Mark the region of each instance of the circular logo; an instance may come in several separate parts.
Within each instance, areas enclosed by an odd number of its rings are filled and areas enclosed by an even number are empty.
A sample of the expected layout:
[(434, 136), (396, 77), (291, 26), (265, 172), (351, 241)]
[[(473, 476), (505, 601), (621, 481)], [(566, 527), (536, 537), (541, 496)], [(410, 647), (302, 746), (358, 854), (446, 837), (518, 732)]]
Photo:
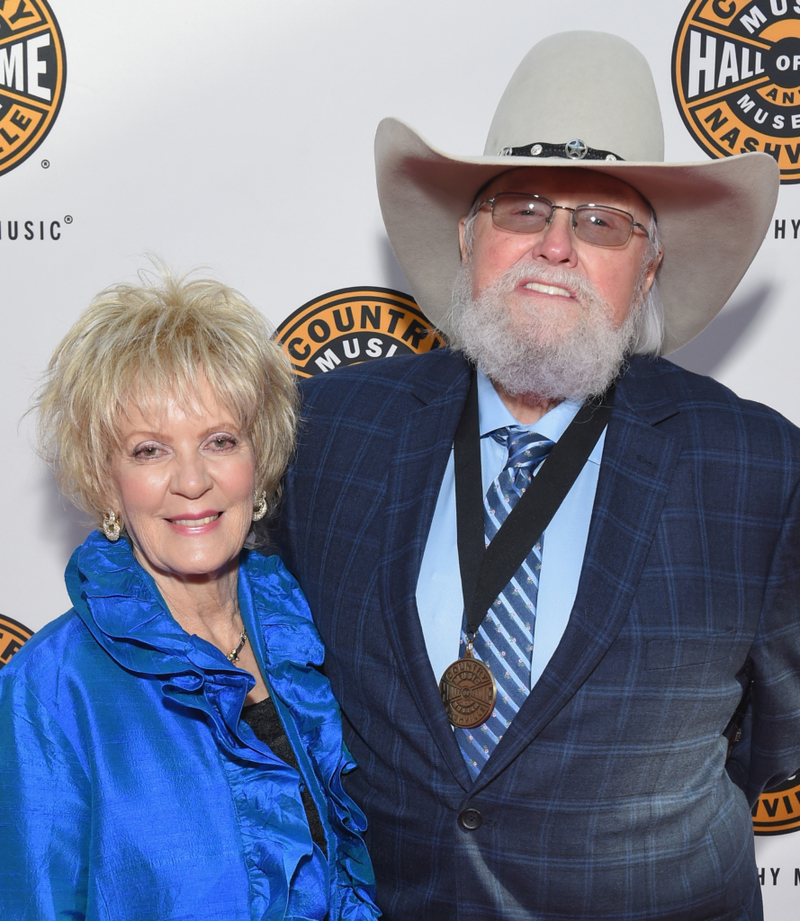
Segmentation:
[(672, 60), (673, 91), (682, 118), (692, 136), (711, 156), (719, 158), (752, 151), (761, 151), (772, 155), (778, 163), (783, 183), (800, 183), (800, 0), (693, 0), (686, 9), (675, 39)]
[(439, 688), (449, 721), (456, 727), (470, 729), (482, 725), (492, 714), (496, 698), (496, 682), (490, 669), (481, 661), (466, 655), (448, 667), (440, 681)]
[(768, 835), (783, 834), (800, 830), (800, 772), (791, 777), (783, 784), (762, 794), (753, 809), (753, 820), (755, 835)]
[(352, 287), (330, 292), (305, 304), (280, 324), (274, 336), (289, 357), (296, 375), (305, 378), (344, 366), (391, 355), (426, 352), (442, 345), (442, 339), (410, 296), (390, 289)]
[(66, 78), (66, 61), (63, 41), (58, 24), (48, 4), (42, 0), (18, 0), (0, 4), (0, 173), (13, 169), (34, 152), (49, 132), (57, 116), (63, 97)]
[(34, 633), (20, 623), (10, 618), (0, 615), (0, 668), (7, 664), (11, 658)]

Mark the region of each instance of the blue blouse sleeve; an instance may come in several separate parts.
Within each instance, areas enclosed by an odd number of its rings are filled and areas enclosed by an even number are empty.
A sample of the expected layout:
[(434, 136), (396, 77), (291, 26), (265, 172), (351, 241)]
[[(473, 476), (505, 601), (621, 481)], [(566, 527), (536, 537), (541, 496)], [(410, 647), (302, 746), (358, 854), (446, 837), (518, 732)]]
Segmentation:
[(77, 753), (51, 713), (29, 690), (23, 672), (4, 674), (0, 674), (0, 865), (0, 918), (21, 921), (82, 920), (87, 916), (87, 869), (89, 865), (90, 785)]

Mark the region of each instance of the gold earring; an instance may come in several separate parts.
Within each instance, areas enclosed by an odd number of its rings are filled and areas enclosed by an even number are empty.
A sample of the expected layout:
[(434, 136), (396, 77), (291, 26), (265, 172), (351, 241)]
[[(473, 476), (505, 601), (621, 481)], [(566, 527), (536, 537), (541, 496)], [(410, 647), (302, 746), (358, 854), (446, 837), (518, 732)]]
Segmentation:
[(102, 529), (107, 539), (111, 542), (116, 542), (120, 537), (122, 525), (116, 514), (113, 510), (110, 509), (105, 512), (102, 523)]
[(254, 499), (255, 505), (252, 519), (254, 522), (259, 521), (266, 515), (268, 506), (267, 503), (266, 493), (263, 489), (259, 495), (256, 495)]

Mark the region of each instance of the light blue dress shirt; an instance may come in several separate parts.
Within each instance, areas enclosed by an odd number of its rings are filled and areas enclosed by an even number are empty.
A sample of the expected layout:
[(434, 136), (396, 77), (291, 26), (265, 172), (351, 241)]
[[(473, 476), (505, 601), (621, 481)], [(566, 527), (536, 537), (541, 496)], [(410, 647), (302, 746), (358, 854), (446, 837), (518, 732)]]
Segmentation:
[[(583, 561), (605, 437), (604, 430), (577, 479), (544, 533), (542, 565), (535, 623), (531, 678), (531, 688), (544, 671), (566, 628), (576, 594)], [(437, 682), (448, 666), (459, 657), (459, 645), (464, 608), (457, 547), (454, 462), (452, 450), (442, 482), (424, 553), (416, 590), (416, 599), (427, 650)], [(519, 424), (502, 401), (488, 378), (478, 371), (479, 421), (483, 494), (506, 463), (506, 449), (487, 435), (500, 427)], [(537, 423), (526, 427), (555, 442), (562, 436), (580, 407), (580, 403), (565, 401), (548, 412)]]

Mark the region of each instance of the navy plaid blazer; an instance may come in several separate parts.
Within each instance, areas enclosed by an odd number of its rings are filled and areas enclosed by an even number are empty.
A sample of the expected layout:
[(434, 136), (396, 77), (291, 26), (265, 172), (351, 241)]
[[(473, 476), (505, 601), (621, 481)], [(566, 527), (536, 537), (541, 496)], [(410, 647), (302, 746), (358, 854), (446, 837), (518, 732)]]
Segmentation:
[[(762, 916), (749, 807), (764, 787), (780, 782), (800, 765), (800, 497), (800, 431), (767, 407), (741, 400), (721, 385), (660, 360), (634, 358), (619, 385), (607, 433), (581, 580), (567, 630), (550, 663), (477, 780), (471, 781), (444, 711), (426, 652), (415, 602), (415, 586), (439, 487), (467, 390), (468, 366), (444, 350), (353, 366), (303, 382), (303, 422), (297, 454), (286, 478), (282, 515), (276, 535), (284, 560), (304, 589), (327, 649), (326, 670), (343, 711), (347, 741), (359, 765), (347, 785), (370, 819), (368, 841), (378, 880), (378, 900), (389, 921), (600, 921), (751, 921)], [(752, 690), (740, 740), (728, 762), (726, 731), (750, 681)]]

